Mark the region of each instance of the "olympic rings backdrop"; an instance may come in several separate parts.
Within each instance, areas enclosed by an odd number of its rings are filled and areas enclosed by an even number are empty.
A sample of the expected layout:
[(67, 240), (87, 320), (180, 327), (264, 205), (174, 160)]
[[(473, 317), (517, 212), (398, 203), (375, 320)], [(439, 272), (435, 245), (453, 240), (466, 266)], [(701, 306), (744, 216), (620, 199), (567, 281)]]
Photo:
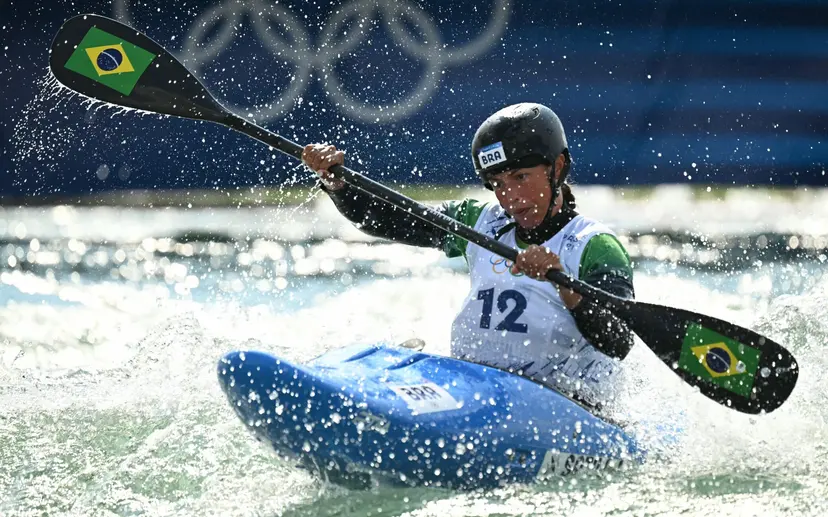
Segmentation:
[(0, 196), (8, 198), (62, 194), (73, 195), (125, 189), (203, 189), (309, 183), (310, 177), (296, 163), (239, 134), (207, 123), (140, 115), (90, 103), (54, 87), (46, 67), (51, 38), (65, 19), (85, 11), (108, 15), (135, 26), (176, 54), (226, 106), (299, 143), (328, 142), (346, 150), (351, 166), (390, 184), (424, 183), (455, 184), (476, 182), (468, 150), (474, 130), (488, 115), (507, 104), (531, 100), (551, 106), (563, 119), (575, 164), (572, 177), (581, 184), (637, 185), (663, 183), (786, 185), (825, 185), (828, 155), (828, 2), (817, 0), (634, 0), (619, 3), (594, 0), (486, 0), (479, 2), (392, 0), (333, 0), (329, 2), (238, 0), (171, 2), (156, 0), (0, 0), (0, 130), (2, 134)]

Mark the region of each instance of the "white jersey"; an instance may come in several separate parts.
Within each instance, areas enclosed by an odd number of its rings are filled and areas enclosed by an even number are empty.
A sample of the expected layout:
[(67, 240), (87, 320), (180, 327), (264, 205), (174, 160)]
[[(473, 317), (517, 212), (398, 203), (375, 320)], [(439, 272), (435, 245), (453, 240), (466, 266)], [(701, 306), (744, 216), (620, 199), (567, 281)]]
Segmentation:
[[(590, 344), (580, 333), (572, 316), (563, 303), (554, 284), (511, 273), (511, 262), (470, 242), (465, 249), (471, 280), (471, 290), (452, 326), (451, 339), (451, 356), (517, 372), (560, 391), (592, 403), (606, 402), (617, 380), (621, 362), (604, 354)], [(607, 226), (578, 214), (566, 226), (543, 245), (559, 256), (565, 272), (578, 279), (581, 256), (589, 239), (596, 234), (614, 234)], [(499, 205), (485, 207), (474, 226), (477, 231), (493, 236), (510, 221)], [(515, 229), (500, 236), (500, 241), (513, 248), (517, 247)]]

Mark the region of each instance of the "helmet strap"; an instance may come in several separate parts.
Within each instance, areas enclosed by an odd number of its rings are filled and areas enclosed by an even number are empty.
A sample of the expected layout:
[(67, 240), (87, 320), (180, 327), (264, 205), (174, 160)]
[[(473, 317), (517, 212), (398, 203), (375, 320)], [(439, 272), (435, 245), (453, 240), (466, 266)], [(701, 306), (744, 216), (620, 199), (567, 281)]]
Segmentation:
[(552, 191), (552, 199), (547, 217), (549, 217), (551, 212), (556, 204), (558, 196), (561, 195), (561, 186), (566, 182), (571, 166), (571, 158), (568, 149), (564, 149), (563, 153), (565, 157), (565, 161), (557, 180), (555, 178), (555, 163), (553, 163), (548, 175)]

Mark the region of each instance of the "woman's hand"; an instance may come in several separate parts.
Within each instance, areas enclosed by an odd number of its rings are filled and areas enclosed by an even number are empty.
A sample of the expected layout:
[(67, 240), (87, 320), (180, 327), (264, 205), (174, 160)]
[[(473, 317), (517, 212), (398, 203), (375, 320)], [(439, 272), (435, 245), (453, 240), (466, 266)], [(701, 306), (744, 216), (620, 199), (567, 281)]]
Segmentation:
[[(544, 282), (546, 274), (550, 269), (559, 271), (563, 270), (559, 257), (548, 249), (544, 247), (536, 245), (531, 245), (517, 255), (517, 259), (512, 267), (512, 271), (516, 274), (521, 272), (530, 277)], [(572, 309), (576, 307), (580, 302), (582, 297), (570, 289), (562, 288), (556, 285), (561, 298), (567, 308)]]
[(329, 172), (329, 168), (335, 165), (344, 165), (344, 152), (336, 150), (333, 145), (321, 144), (309, 144), (303, 149), (302, 158), (303, 163), (309, 168), (318, 174), (322, 181), (329, 190), (339, 190), (345, 186), (345, 182), (336, 178)]

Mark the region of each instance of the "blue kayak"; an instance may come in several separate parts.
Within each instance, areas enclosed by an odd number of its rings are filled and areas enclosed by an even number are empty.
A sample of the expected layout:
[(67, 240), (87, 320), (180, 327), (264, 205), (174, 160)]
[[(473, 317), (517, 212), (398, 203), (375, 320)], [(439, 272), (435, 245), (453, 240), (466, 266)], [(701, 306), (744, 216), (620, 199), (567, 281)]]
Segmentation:
[(331, 482), (352, 486), (380, 483), (472, 489), (531, 482), (553, 476), (566, 476), (582, 470), (616, 469), (645, 460), (645, 450), (620, 427), (597, 417), (573, 401), (528, 379), (489, 367), (400, 347), (359, 345), (333, 350), (302, 366), (262, 352), (238, 351), (225, 355), (218, 364), (218, 379), (235, 412), (257, 439)]

